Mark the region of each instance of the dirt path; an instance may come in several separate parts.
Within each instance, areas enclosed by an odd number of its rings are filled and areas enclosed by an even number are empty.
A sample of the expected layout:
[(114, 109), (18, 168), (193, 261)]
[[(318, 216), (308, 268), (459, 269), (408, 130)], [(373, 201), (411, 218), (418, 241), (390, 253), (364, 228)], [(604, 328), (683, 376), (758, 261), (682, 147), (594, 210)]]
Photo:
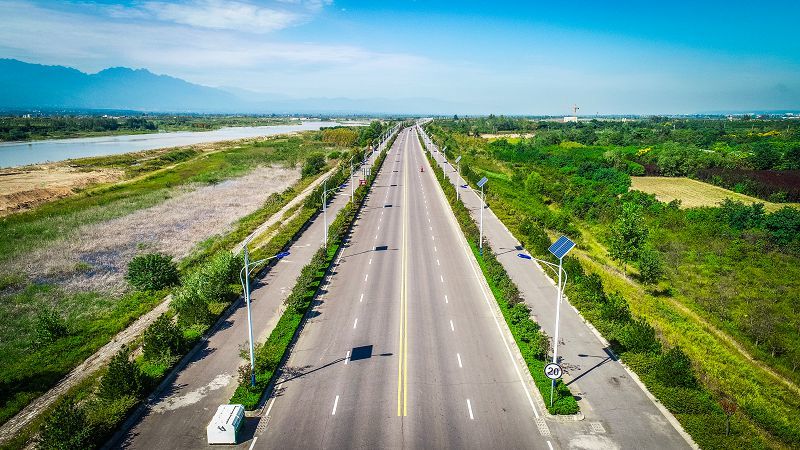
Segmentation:
[[(17, 414), (0, 427), (0, 444), (12, 438), (72, 388), (104, 366), (123, 346), (137, 339), (149, 325), (168, 309), (171, 301), (170, 295), (152, 310), (142, 316), (127, 328), (119, 333), (109, 342), (75, 368), (55, 386), (35, 400), (30, 403)], [(305, 200), (318, 185), (322, 183), (323, 179), (332, 173), (333, 170), (319, 177), (257, 229), (256, 232), (265, 230), (282, 218), (292, 207)], [(234, 251), (238, 251), (242, 247), (241, 243), (236, 246)]]

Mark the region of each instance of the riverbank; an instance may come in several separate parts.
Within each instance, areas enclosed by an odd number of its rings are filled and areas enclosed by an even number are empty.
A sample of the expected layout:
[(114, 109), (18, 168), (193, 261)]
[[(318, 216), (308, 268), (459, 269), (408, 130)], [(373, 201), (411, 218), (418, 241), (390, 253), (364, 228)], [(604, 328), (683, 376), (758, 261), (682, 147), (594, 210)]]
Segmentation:
[(106, 156), (151, 150), (212, 143), (242, 139), (264, 137), (306, 131), (319, 130), (326, 127), (340, 126), (340, 123), (331, 121), (306, 121), (299, 124), (249, 127), (227, 127), (209, 131), (196, 131), (117, 135), (71, 139), (56, 139), (26, 142), (8, 142), (0, 143), (0, 167), (12, 167), (81, 158)]

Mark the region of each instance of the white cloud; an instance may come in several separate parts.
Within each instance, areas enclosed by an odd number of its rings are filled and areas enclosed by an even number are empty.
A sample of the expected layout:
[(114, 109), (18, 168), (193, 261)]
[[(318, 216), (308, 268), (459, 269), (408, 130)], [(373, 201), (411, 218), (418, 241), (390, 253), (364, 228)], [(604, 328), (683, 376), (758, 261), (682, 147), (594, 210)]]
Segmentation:
[(246, 32), (265, 33), (283, 29), (304, 22), (308, 18), (307, 14), (283, 9), (259, 6), (255, 4), (241, 1), (207, 0), (199, 0), (183, 3), (171, 3), (160, 1), (145, 2), (141, 8), (160, 20), (195, 27), (232, 30)]
[(393, 95), (416, 95), (411, 87), (413, 80), (426, 79), (426, 85), (432, 85), (439, 64), (411, 54), (372, 51), (359, 46), (316, 42), (287, 42), (274, 39), (269, 35), (255, 35), (234, 30), (192, 26), (157, 20), (144, 20), (138, 12), (129, 8), (109, 10), (90, 10), (92, 14), (84, 13), (88, 9), (55, 10), (22, 0), (0, 0), (0, 57), (12, 57), (35, 63), (65, 65), (92, 73), (111, 66), (144, 67), (156, 73), (166, 74), (206, 85), (239, 87), (266, 92), (278, 92), (300, 96), (328, 95), (361, 97), (382, 94), (387, 87), (403, 87), (401, 91), (393, 90)]

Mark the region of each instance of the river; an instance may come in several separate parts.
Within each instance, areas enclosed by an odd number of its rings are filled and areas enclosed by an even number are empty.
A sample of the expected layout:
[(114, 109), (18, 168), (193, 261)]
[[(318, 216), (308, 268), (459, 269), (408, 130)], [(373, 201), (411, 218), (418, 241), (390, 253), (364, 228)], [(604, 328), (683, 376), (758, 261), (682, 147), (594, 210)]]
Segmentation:
[(9, 167), (94, 156), (101, 156), (164, 148), (274, 135), (298, 131), (315, 130), (325, 127), (339, 126), (338, 122), (307, 121), (297, 125), (285, 125), (250, 127), (227, 127), (212, 131), (196, 132), (177, 132), (107, 136), (84, 138), (61, 139), (21, 142), (0, 143), (0, 167)]

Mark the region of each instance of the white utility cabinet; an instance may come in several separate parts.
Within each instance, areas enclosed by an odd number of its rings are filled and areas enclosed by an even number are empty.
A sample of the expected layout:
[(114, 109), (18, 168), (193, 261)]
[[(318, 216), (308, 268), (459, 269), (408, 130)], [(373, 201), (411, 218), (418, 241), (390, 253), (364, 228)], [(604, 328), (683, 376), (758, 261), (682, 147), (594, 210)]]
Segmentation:
[(237, 444), (238, 433), (244, 422), (244, 409), (243, 405), (237, 404), (227, 404), (219, 406), (214, 416), (207, 427), (207, 438), (209, 444)]

